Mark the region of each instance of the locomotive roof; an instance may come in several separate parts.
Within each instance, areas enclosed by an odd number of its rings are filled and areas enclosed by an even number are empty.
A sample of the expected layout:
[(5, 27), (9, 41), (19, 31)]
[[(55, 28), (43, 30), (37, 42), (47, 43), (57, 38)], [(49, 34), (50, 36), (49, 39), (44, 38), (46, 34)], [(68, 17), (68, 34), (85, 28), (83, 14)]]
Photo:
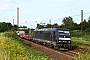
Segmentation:
[(68, 30), (70, 29), (62, 28), (43, 28), (41, 29), (36, 29), (33, 31), (54, 31), (58, 29), (63, 30)]

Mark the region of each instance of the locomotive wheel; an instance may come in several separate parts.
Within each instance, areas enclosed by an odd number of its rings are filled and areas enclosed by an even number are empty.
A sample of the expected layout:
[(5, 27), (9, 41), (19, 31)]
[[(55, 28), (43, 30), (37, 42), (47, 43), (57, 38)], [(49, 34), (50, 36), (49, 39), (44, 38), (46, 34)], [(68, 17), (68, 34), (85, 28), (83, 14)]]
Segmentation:
[(54, 48), (54, 45), (52, 44), (49, 45), (50, 48)]
[(73, 49), (72, 44), (69, 44), (69, 48), (70, 50)]
[(43, 45), (46, 46), (46, 42), (44, 42)]
[(54, 49), (58, 50), (60, 48), (57, 44), (55, 47), (54, 45)]

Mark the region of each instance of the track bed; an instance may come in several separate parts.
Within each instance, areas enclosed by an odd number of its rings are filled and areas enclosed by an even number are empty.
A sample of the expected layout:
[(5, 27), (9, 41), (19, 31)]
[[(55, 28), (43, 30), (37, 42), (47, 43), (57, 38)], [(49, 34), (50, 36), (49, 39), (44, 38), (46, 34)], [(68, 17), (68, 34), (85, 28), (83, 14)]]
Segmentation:
[(75, 53), (77, 52), (70, 51), (68, 51), (62, 50), (64, 51), (58, 50), (56, 50), (42, 45), (38, 44), (35, 43), (27, 40), (22, 39), (24, 40), (22, 41), (35, 49), (44, 53), (48, 56), (54, 59), (55, 60), (74, 60), (74, 56), (79, 54)]

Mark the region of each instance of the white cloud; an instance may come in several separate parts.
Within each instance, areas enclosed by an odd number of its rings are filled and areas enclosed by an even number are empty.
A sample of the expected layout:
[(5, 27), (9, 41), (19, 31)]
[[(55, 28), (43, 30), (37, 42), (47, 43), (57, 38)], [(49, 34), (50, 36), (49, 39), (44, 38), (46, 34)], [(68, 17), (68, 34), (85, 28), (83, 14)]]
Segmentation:
[(65, 1), (77, 1), (75, 0), (23, 0), (26, 1), (30, 2), (35, 1), (40, 1), (38, 2), (43, 1), (51, 1), (49, 2), (56, 1), (62, 2)]
[(43, 18), (36, 18), (35, 21), (39, 21), (43, 20)]
[(61, 1), (59, 2), (64, 1), (76, 1), (74, 0), (44, 0), (47, 1)]
[(23, 0), (29, 2), (35, 1), (33, 0)]
[(10, 22), (10, 20), (3, 19), (1, 20), (0, 18), (0, 22)]
[(9, 2), (13, 0), (11, 0), (4, 0), (2, 1)]
[(2, 10), (6, 10), (6, 8), (2, 7), (0, 7), (1, 12)]
[(16, 2), (13, 0), (2, 0), (2, 2), (14, 3)]
[(56, 15), (53, 17), (57, 19), (61, 17), (62, 16)]
[(53, 16), (52, 17), (52, 18), (57, 19), (61, 19), (65, 16), (59, 15), (55, 15)]
[(43, 18), (35, 18), (33, 19), (29, 19), (31, 20), (25, 19), (24, 19), (19, 22), (37, 22), (35, 21), (39, 22), (43, 20)]
[(0, 7), (0, 11), (10, 11), (14, 9), (14, 7), (10, 6), (12, 5), (6, 4), (1, 6)]

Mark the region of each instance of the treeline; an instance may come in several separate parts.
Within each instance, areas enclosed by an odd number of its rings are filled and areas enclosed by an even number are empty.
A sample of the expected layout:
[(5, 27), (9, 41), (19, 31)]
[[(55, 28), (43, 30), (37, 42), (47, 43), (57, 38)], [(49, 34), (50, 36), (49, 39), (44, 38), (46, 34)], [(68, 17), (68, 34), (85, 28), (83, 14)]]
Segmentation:
[(86, 19), (83, 20), (85, 21), (78, 23), (80, 24), (75, 23), (72, 17), (68, 16), (70, 17), (64, 17), (62, 21), (62, 25), (58, 25), (57, 23), (51, 24), (53, 25), (49, 24), (45, 25), (45, 23), (41, 24), (37, 24), (37, 28), (49, 28), (55, 26), (60, 26), (61, 27), (70, 29), (70, 31), (80, 31), (81, 29), (81, 24), (82, 22), (83, 30), (84, 31), (88, 31), (86, 32), (90, 31), (90, 16), (86, 22)]
[(0, 22), (0, 32), (4, 32), (12, 29), (12, 24), (10, 23), (4, 22)]
[(86, 22), (86, 19), (83, 20), (85, 21), (78, 23), (80, 24), (75, 23), (72, 17), (68, 16), (70, 17), (66, 17), (61, 21), (63, 22), (62, 26), (71, 30), (72, 31), (77, 30), (81, 30), (81, 25), (82, 23), (82, 27), (83, 31), (90, 31), (90, 16)]
[[(0, 32), (3, 32), (8, 31), (12, 29), (13, 30), (17, 30), (18, 26), (17, 25), (13, 25), (9, 22), (0, 22)], [(27, 26), (20, 26), (20, 28), (27, 28)]]
[[(55, 23), (51, 25), (52, 24), (47, 24), (43, 23), (41, 24), (37, 24), (37, 28), (46, 28), (57, 27), (57, 26), (70, 29), (70, 31), (80, 31), (81, 29), (81, 23), (83, 27), (83, 31), (88, 32), (90, 32), (90, 16), (87, 21), (85, 18), (84, 21), (79, 23), (78, 25), (76, 22), (74, 22), (73, 18), (69, 16), (70, 17), (65, 17), (62, 19), (62, 23), (63, 24), (59, 25), (56, 23)], [(10, 23), (4, 22), (0, 22), (0, 32), (2, 32), (13, 29), (13, 30), (17, 30), (17, 25), (12, 26), (12, 24)], [(25, 26), (19, 26), (22, 27), (27, 27)]]

